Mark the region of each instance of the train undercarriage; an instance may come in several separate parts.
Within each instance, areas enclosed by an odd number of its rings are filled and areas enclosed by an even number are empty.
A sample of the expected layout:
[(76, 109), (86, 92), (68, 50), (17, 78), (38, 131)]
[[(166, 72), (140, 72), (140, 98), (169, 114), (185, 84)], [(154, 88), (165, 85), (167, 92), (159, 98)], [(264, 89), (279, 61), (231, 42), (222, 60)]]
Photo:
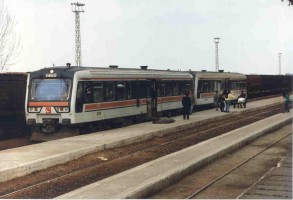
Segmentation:
[(126, 117), (122, 117), (118, 118), (99, 121), (90, 122), (73, 125), (68, 124), (68, 125), (59, 124), (57, 119), (43, 119), (43, 124), (32, 124), (31, 135), (31, 141), (36, 142), (43, 142), (75, 136), (79, 135), (84, 134), (92, 133), (112, 129), (119, 128), (134, 124), (141, 123), (148, 121), (152, 121), (157, 123), (159, 119), (164, 118), (170, 118), (173, 116), (180, 115), (182, 110), (180, 109), (173, 109), (175, 110), (170, 110), (163, 112), (159, 112), (154, 115), (157, 117), (151, 117), (146, 114), (143, 114)]

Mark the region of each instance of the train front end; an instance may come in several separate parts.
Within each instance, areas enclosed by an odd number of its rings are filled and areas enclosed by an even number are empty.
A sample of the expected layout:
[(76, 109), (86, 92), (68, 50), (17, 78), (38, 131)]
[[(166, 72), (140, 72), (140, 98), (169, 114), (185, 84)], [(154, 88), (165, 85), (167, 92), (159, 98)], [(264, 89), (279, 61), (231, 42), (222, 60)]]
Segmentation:
[(45, 68), (38, 71), (30, 73), (28, 80), (26, 99), (26, 121), (27, 125), (32, 126), (32, 135), (31, 140), (36, 141), (46, 141), (66, 137), (69, 135), (78, 134), (70, 129), (71, 121), (71, 109), (70, 104), (72, 87), (73, 73), (68, 72), (65, 68)]

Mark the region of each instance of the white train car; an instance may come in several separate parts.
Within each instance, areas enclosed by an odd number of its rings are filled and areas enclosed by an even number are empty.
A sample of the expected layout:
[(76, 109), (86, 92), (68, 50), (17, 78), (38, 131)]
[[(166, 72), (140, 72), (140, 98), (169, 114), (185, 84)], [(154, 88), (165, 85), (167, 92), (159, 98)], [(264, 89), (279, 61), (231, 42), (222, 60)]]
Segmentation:
[(26, 99), (26, 124), (33, 126), (33, 135), (42, 135), (42, 137), (37, 136), (34, 140), (43, 141), (48, 139), (37, 139), (54, 134), (61, 134), (62, 127), (77, 127), (82, 131), (94, 125), (99, 128), (103, 128), (111, 126), (111, 124), (121, 122), (128, 119), (135, 119), (139, 118), (148, 119), (164, 115), (168, 115), (172, 112), (180, 112), (182, 107), (181, 101), (184, 93), (191, 90), (193, 82), (191, 73), (185, 72), (179, 72), (163, 70), (133, 69), (122, 69), (116, 67), (106, 68), (99, 68), (77, 67), (63, 66), (65, 67), (56, 67), (46, 68), (30, 73), (28, 80)]
[(214, 100), (215, 92), (223, 93), (224, 90), (228, 91), (232, 94), (236, 100), (242, 91), (246, 92), (246, 76), (243, 74), (231, 72), (212, 72), (203, 71), (199, 72), (191, 72), (194, 78), (194, 82), (193, 95), (194, 99), (193, 100), (195, 106), (200, 106), (204, 105), (213, 104)]

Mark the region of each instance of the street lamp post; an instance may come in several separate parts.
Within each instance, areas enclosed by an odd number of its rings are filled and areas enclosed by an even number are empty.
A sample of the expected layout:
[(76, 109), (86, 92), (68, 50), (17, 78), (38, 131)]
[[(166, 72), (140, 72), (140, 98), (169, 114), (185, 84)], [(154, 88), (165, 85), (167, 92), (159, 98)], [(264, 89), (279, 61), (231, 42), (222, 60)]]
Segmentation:
[(279, 75), (281, 75), (281, 59), (282, 53), (278, 53), (279, 59)]
[(218, 48), (218, 44), (220, 40), (220, 38), (214, 38), (215, 46), (215, 70), (218, 71), (219, 71), (219, 63)]

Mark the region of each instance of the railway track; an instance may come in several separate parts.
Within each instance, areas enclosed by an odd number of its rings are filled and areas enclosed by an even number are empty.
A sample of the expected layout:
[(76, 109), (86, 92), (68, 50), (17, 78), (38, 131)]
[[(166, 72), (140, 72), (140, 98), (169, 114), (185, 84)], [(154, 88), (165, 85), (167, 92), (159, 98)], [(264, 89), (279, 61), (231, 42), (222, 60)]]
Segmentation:
[(0, 183), (0, 198), (52, 198), (81, 187), (129, 169), (158, 158), (196, 144), (203, 141), (249, 124), (281, 112), (283, 111), (283, 105), (280, 104), (269, 108), (246, 112), (245, 114), (231, 114), (231, 118), (223, 120), (216, 121), (211, 124), (203, 124), (194, 129), (183, 131), (177, 133), (155, 138), (142, 142), (118, 148), (102, 151), (85, 156), (79, 159), (38, 172), (34, 173), (30, 175), (5, 182)]
[[(245, 192), (262, 178), (266, 174), (272, 170), (270, 169), (277, 167), (277, 163), (286, 155), (292, 151), (292, 128), (290, 123), (280, 129), (265, 135), (258, 139), (257, 139), (250, 144), (222, 158), (215, 161), (208, 165), (203, 169), (198, 170), (179, 182), (149, 197), (151, 199), (166, 199), (170, 198), (181, 199), (235, 199)], [(271, 186), (267, 187), (273, 190)]]
[(202, 193), (208, 189), (210, 189), (214, 186), (213, 185), (234, 173), (234, 171), (238, 170), (242, 167), (250, 162), (258, 156), (259, 156), (270, 149), (282, 140), (289, 137), (291, 134), (292, 136), (292, 132), (293, 131), (289, 132), (283, 137), (277, 140), (266, 146), (266, 147), (259, 151), (258, 152), (242, 162), (218, 177), (202, 187), (198, 190), (197, 190), (189, 196), (188, 195), (187, 199), (192, 199), (196, 198)]
[(19, 147), (24, 146), (30, 145), (33, 143), (30, 140), (30, 136), (23, 136), (21, 137), (17, 137), (17, 138), (1, 140), (0, 143), (0, 151), (3, 150)]

